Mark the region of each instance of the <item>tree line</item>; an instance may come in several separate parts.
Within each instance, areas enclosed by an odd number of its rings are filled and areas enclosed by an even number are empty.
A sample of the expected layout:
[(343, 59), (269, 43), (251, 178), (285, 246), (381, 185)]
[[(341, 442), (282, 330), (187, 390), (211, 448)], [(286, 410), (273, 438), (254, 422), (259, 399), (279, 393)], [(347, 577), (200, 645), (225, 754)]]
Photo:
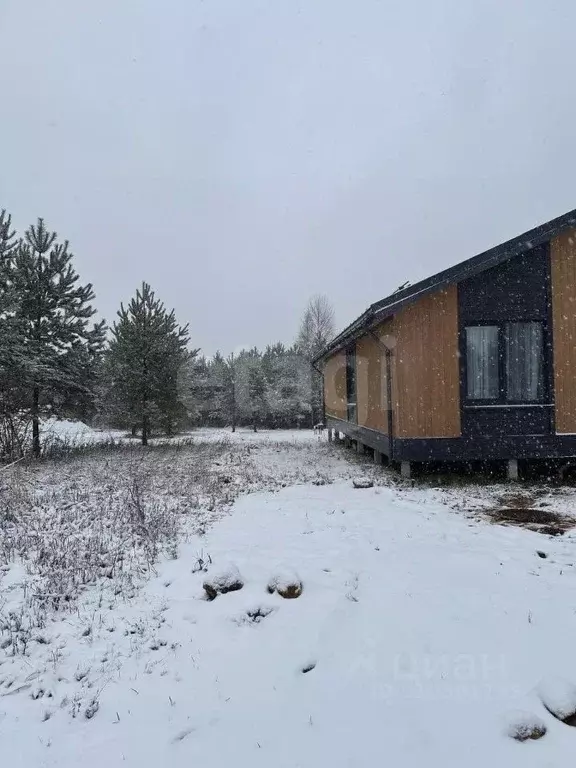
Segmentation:
[(278, 342), (261, 350), (254, 348), (224, 357), (220, 352), (209, 358), (190, 346), (189, 327), (178, 323), (173, 310), (168, 310), (145, 281), (127, 305), (122, 304), (111, 327), (95, 320), (94, 294), (92, 284), (82, 285), (74, 266), (69, 243), (48, 229), (41, 218), (20, 236), (13, 230), (11, 217), (4, 209), (0, 213), (0, 451), (4, 459), (21, 456), (30, 446), (34, 455), (41, 455), (41, 421), (52, 416), (79, 419), (89, 423), (129, 430), (145, 444), (153, 433), (170, 435), (184, 428), (203, 425), (259, 428), (310, 426), (322, 417), (321, 375), (313, 368), (312, 359), (334, 334), (333, 310), (324, 296), (313, 297), (304, 313), (297, 338), (290, 347)]

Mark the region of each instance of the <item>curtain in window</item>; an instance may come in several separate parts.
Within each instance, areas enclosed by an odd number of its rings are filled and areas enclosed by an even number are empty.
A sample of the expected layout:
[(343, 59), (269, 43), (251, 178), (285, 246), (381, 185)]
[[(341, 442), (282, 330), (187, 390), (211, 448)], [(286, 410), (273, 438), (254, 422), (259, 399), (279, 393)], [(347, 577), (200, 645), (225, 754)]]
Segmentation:
[(497, 399), (499, 395), (498, 350), (498, 326), (478, 326), (466, 328), (466, 334), (467, 356), (466, 360), (467, 380), (467, 396), (472, 399)]
[(535, 322), (511, 323), (506, 326), (507, 396), (508, 401), (533, 401), (541, 399), (542, 393), (543, 328), (541, 323)]

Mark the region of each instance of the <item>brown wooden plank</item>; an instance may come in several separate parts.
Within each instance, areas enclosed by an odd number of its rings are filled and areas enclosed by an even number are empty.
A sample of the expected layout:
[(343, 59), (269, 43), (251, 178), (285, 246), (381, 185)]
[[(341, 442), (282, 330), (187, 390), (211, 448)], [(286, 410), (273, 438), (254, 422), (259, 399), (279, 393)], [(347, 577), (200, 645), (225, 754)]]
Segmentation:
[(345, 351), (340, 351), (326, 360), (324, 368), (324, 392), (326, 413), (340, 419), (347, 419), (346, 388), (346, 356)]
[(402, 310), (395, 318), (394, 325), (396, 338), (395, 363), (395, 435), (402, 437), (457, 437), (461, 435), (458, 348), (458, 306), (456, 286), (449, 286), (416, 302)]
[(550, 246), (553, 332), (555, 404), (556, 433), (576, 433), (576, 231), (572, 230), (552, 239)]
[[(460, 402), (458, 348), (458, 306), (456, 285), (426, 296), (403, 310), (395, 317), (373, 331), (392, 351), (392, 391), (394, 434), (399, 437), (460, 437)], [(357, 377), (357, 402), (358, 424), (384, 432), (388, 431), (386, 397), (385, 352), (369, 333), (356, 343)], [(325, 366), (325, 388), (326, 412), (338, 418), (346, 419), (345, 365), (345, 352), (340, 352), (328, 359)]]
[(356, 347), (357, 377), (357, 392), (358, 424), (364, 426), (381, 431), (387, 431), (387, 422), (386, 403), (383, 397), (385, 390), (383, 386), (383, 365), (385, 354), (381, 347), (373, 336), (367, 335), (358, 340)]

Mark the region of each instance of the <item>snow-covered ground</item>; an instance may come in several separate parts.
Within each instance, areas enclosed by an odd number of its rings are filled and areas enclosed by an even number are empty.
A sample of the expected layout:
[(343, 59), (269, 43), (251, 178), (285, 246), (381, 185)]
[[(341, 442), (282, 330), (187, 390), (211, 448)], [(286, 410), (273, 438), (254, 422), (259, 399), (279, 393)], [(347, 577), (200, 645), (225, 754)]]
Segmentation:
[(326, 434), (316, 433), (309, 429), (295, 430), (284, 429), (272, 430), (259, 430), (255, 432), (249, 428), (239, 428), (233, 433), (230, 428), (224, 429), (199, 428), (189, 433), (190, 437), (197, 440), (208, 441), (227, 439), (235, 443), (253, 443), (257, 444), (282, 443), (290, 443), (288, 444), (318, 442), (326, 439)]
[[(193, 434), (200, 447), (150, 454), (155, 465), (137, 464), (139, 475), (155, 478), (144, 491), (173, 512), (199, 486), (178, 530), (179, 546), (163, 550), (156, 565), (115, 596), (116, 574), (88, 581), (69, 609), (49, 614), (16, 655), (3, 630), (0, 672), (0, 755), (11, 768), (115, 766), (237, 768), (337, 768), (378, 765), (412, 766), (559, 766), (571, 762), (576, 742), (576, 731), (550, 714), (556, 707), (564, 716), (576, 709), (574, 643), (576, 632), (576, 535), (552, 537), (519, 528), (494, 525), (472, 514), (499, 503), (507, 488), (418, 488), (306, 432)], [(116, 474), (115, 501), (135, 504), (134, 495), (122, 496), (124, 477), (132, 490), (136, 450), (127, 460), (121, 452), (22, 469), (16, 487), (28, 489), (38, 515), (57, 527), (71, 504), (107, 506), (90, 486)], [(6, 616), (43, 584), (37, 559), (14, 552), (0, 582)], [(266, 588), (289, 573), (302, 579), (303, 595), (290, 601)], [(244, 588), (206, 600), (202, 582), (208, 578), (219, 584), (237, 580), (239, 572)], [(574, 491), (542, 493), (536, 503), (570, 509)], [(509, 736), (533, 722), (548, 730), (542, 739), (520, 743)], [(374, 488), (354, 489), (351, 480), (362, 473), (376, 481)], [(56, 490), (43, 507), (41, 502), (49, 482)]]
[(62, 419), (51, 418), (41, 422), (41, 433), (43, 441), (50, 443), (56, 441), (68, 441), (80, 445), (92, 442), (105, 440), (113, 433), (106, 430), (96, 430), (81, 422)]

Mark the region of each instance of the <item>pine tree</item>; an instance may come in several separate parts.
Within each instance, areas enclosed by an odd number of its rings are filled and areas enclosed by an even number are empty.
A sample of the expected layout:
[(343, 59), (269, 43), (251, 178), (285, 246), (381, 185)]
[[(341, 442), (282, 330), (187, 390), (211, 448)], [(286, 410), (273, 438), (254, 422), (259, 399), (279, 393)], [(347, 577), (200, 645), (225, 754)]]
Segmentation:
[(257, 433), (257, 427), (265, 421), (268, 411), (267, 404), (267, 382), (259, 359), (253, 359), (248, 366), (248, 393), (251, 413), (252, 417), (253, 431)]
[(12, 275), (15, 253), (18, 244), (15, 231), (12, 229), (11, 216), (3, 209), (0, 213), (0, 420), (0, 450), (3, 456), (14, 458), (22, 453), (21, 426), (18, 415), (27, 405), (23, 400), (19, 373), (24, 355), (23, 341), (18, 332), (15, 317), (17, 298)]
[(231, 425), (234, 432), (237, 424), (272, 428), (301, 426), (310, 415), (310, 370), (309, 365), (295, 347), (288, 349), (281, 343), (268, 346), (262, 354), (258, 349), (244, 350), (237, 356), (233, 355), (225, 358), (218, 352), (200, 368), (194, 391), (198, 393), (196, 412), (199, 423), (215, 426)]
[(178, 397), (182, 407), (182, 416), (180, 421), (189, 426), (207, 422), (210, 410), (209, 364), (204, 356), (198, 357), (199, 349), (186, 353), (178, 375)]
[(302, 356), (297, 353), (295, 349), (286, 349), (281, 343), (272, 347), (268, 347), (263, 356), (263, 365), (268, 384), (269, 426), (275, 428), (279, 427), (288, 428), (302, 425), (310, 412), (309, 400), (310, 396), (310, 385), (309, 366)]
[(225, 425), (230, 425), (233, 434), (236, 430), (238, 415), (237, 390), (237, 358), (232, 352), (227, 358), (223, 358), (220, 367), (220, 387), (217, 393), (217, 400), (219, 411), (223, 416)]
[(207, 362), (206, 395), (204, 402), (206, 409), (204, 423), (220, 427), (231, 426), (234, 433), (236, 426), (235, 368), (235, 358), (233, 354), (225, 359), (218, 350), (213, 358)]
[(71, 264), (73, 256), (66, 240), (63, 244), (57, 243), (57, 234), (47, 230), (41, 218), (25, 232), (25, 239), (19, 243), (10, 267), (10, 273), (15, 299), (13, 329), (19, 340), (19, 358), (13, 370), (18, 372), (21, 392), (26, 393), (32, 422), (33, 454), (40, 455), (40, 419), (43, 414), (68, 415), (73, 403), (90, 400), (94, 393), (94, 366), (101, 353), (105, 331), (104, 322), (89, 326), (90, 319), (96, 312), (91, 306), (94, 296), (91, 284), (78, 286), (79, 277)]
[(235, 366), (235, 392), (239, 415), (243, 423), (250, 423), (256, 433), (258, 425), (263, 423), (268, 414), (268, 387), (262, 364), (262, 354), (255, 348), (248, 351), (242, 351), (237, 358)]
[(16, 307), (16, 295), (12, 279), (13, 261), (17, 244), (15, 231), (12, 229), (11, 216), (3, 209), (0, 213), (0, 390), (2, 397), (2, 413), (6, 412), (12, 387), (13, 373), (14, 366), (13, 362), (15, 353), (20, 352), (14, 319), (14, 314)]
[(142, 444), (147, 445), (152, 427), (157, 425), (170, 433), (182, 412), (183, 405), (179, 397), (178, 386), (180, 372), (187, 359), (188, 326), (180, 327), (176, 321), (174, 311), (168, 312), (148, 284), (144, 283), (126, 308), (122, 304), (118, 314), (118, 319), (112, 329), (112, 336), (107, 357), (107, 374), (110, 378), (109, 396), (118, 417), (140, 427)]

